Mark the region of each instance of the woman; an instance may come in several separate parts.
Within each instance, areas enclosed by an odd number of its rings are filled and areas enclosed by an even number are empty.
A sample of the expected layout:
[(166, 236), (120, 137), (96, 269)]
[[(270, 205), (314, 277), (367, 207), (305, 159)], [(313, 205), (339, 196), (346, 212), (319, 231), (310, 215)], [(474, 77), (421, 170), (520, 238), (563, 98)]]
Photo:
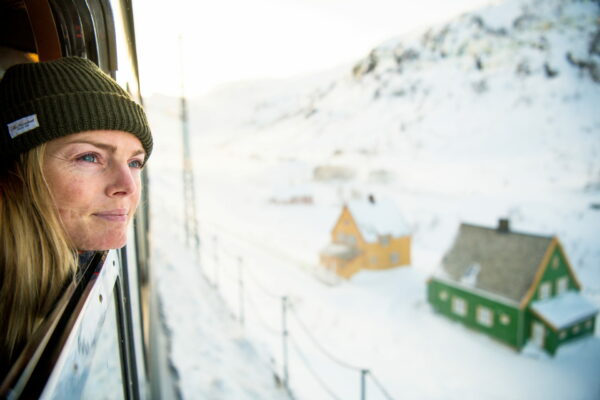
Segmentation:
[(127, 229), (139, 201), (141, 186), (140, 173), (152, 149), (151, 134), (143, 109), (115, 82), (90, 61), (81, 58), (70, 57), (49, 62), (16, 65), (8, 69), (0, 83), (0, 356), (0, 365), (7, 367), (50, 311), (66, 285), (74, 279), (80, 253), (118, 248), (125, 246)]

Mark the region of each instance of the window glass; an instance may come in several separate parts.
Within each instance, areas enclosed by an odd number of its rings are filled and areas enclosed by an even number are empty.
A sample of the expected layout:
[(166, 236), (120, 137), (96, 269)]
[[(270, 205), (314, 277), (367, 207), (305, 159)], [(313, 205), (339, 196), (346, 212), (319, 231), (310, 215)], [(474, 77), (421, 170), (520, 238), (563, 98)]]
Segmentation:
[(490, 327), (493, 325), (493, 313), (489, 308), (482, 306), (478, 306), (477, 309), (477, 320), (480, 324), (485, 326)]
[(560, 294), (568, 290), (568, 278), (569, 277), (565, 276), (560, 278), (557, 281), (557, 285), (556, 290), (557, 294)]
[(539, 288), (539, 299), (542, 300), (550, 297), (551, 291), (551, 289), (550, 282), (544, 282), (546, 283), (542, 283)]
[(100, 334), (96, 346), (89, 371), (89, 374), (84, 387), (81, 398), (92, 400), (103, 400), (124, 399), (121, 362), (120, 351), (118, 341), (118, 336), (117, 317), (115, 305), (114, 295), (110, 297), (106, 317), (100, 329)]
[(399, 262), (399, 254), (396, 252), (392, 252), (390, 256), (390, 260), (393, 266)]
[(462, 316), (466, 316), (467, 312), (467, 305), (465, 300), (461, 298), (455, 297), (453, 297), (452, 302), (452, 311), (456, 314)]

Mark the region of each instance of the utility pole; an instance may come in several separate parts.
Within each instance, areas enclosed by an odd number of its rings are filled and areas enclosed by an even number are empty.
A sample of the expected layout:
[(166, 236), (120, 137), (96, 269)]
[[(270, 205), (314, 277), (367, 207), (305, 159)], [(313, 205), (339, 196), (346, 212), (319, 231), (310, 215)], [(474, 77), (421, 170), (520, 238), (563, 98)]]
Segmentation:
[(180, 103), (181, 109), (182, 136), (183, 158), (183, 174), (184, 196), (184, 218), (186, 241), (186, 246), (189, 248), (193, 246), (196, 256), (199, 256), (199, 242), (198, 223), (196, 215), (194, 176), (190, 145), (189, 135), (188, 106), (185, 94), (183, 53), (184, 55), (183, 42), (183, 38), (179, 35), (180, 56), (181, 95)]

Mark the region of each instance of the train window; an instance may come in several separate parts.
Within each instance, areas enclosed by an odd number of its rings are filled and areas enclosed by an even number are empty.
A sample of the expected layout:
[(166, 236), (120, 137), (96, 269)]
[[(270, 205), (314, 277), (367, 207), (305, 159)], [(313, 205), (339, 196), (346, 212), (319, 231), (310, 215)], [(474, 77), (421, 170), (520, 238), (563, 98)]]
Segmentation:
[(95, 39), (93, 33), (93, 24), (90, 15), (84, 2), (80, 1), (51, 1), (50, 4), (60, 38), (62, 55), (73, 55), (88, 58), (98, 64), (98, 58)]
[[(60, 333), (65, 338), (58, 341), (64, 343), (63, 348), (53, 366), (52, 371), (46, 383), (41, 397), (45, 399), (86, 398), (120, 398), (115, 395), (119, 388), (124, 389), (122, 375), (125, 369), (121, 367), (122, 361), (119, 334), (118, 311), (116, 311), (119, 268), (118, 255), (116, 251), (110, 251), (97, 275), (89, 284), (88, 292), (82, 299), (76, 310), (80, 310), (73, 322), (69, 324), (72, 328)], [(85, 397), (84, 393), (91, 393)]]
[[(148, 210), (142, 207), (130, 228), (128, 246), (120, 251), (110, 251), (98, 264), (97, 275), (85, 277), (66, 294), (39, 336), (28, 344), (27, 349), (11, 369), (10, 376), (0, 377), (0, 399), (9, 394), (11, 398), (83, 398), (87, 399), (118, 398), (148, 398), (148, 380), (149, 319), (150, 305), (147, 237), (148, 233)], [(79, 56), (89, 59), (114, 78), (139, 101), (134, 31), (130, 0), (0, 0), (0, 79), (7, 68), (17, 63), (45, 61), (67, 56)], [(153, 389), (160, 391), (160, 384), (153, 384)], [(147, 183), (145, 172), (142, 179)]]
[(123, 384), (121, 362), (121, 357), (119, 349), (117, 317), (115, 296), (113, 295), (106, 301), (109, 301), (106, 317), (100, 329), (99, 337), (94, 350), (91, 364), (89, 370), (89, 374), (82, 392), (81, 398), (93, 400), (110, 399), (121, 399), (125, 398), (123, 391)]

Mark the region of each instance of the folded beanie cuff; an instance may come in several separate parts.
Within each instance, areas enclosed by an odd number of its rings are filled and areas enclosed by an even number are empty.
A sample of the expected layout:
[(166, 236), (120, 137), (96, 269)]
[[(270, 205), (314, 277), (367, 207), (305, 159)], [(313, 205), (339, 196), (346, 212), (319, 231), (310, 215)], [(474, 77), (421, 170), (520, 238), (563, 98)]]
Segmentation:
[(150, 128), (143, 108), (130, 98), (129, 94), (92, 62), (79, 57), (68, 57), (44, 63), (18, 65), (8, 69), (0, 83), (0, 156), (5, 159), (11, 159), (47, 141), (71, 134), (96, 130), (117, 130), (131, 133), (139, 139), (146, 153), (146, 159), (150, 154), (153, 146)]
[[(62, 94), (32, 100), (11, 109), (0, 111), (1, 121), (8, 121), (3, 127), (3, 138), (8, 140), (2, 145), (1, 154), (20, 154), (47, 141), (67, 135), (86, 131), (101, 130), (115, 130), (128, 132), (138, 137), (149, 157), (152, 147), (152, 141), (149, 126), (144, 111), (140, 105), (125, 97), (117, 94), (97, 92)], [(12, 137), (9, 128), (9, 124), (34, 115), (38, 126)]]

